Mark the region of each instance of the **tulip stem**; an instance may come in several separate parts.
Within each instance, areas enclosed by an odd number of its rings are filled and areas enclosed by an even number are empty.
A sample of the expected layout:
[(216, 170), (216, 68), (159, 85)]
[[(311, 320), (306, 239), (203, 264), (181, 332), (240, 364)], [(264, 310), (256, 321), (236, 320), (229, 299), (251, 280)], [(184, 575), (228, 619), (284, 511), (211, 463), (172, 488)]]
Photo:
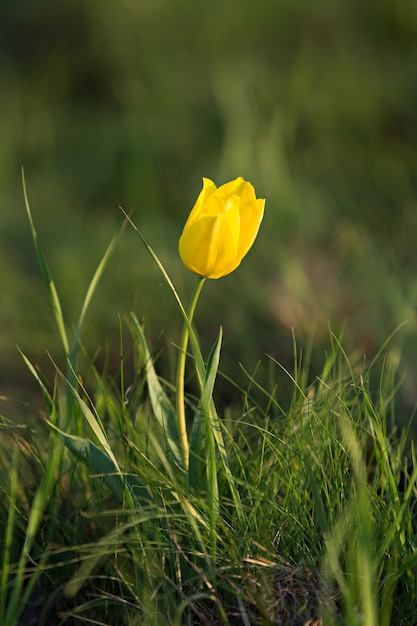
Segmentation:
[(189, 447), (186, 424), (185, 407), (184, 381), (185, 377), (185, 367), (187, 350), (189, 335), (189, 326), (191, 326), (194, 314), (199, 297), (206, 278), (201, 276), (198, 276), (191, 298), (187, 315), (188, 319), (189, 325), (184, 321), (182, 333), (179, 347), (179, 351), (177, 367), (176, 392), (177, 415), (178, 419), (180, 445), (182, 451), (184, 467), (188, 472), (189, 462)]

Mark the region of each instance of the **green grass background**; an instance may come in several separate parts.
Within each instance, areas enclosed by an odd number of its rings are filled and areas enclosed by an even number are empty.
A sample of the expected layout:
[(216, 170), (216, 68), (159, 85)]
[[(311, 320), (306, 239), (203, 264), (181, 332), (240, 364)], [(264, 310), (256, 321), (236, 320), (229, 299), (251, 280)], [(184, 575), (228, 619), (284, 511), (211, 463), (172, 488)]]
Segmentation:
[[(401, 359), (401, 403), (407, 416), (416, 402), (417, 208), (417, 10), (414, 0), (340, 0), (257, 0), (194, 2), (190, 0), (88, 0), (28, 2), (3, 2), (0, 9), (0, 394), (10, 398), (2, 413), (28, 416), (20, 401), (30, 401), (31, 377), (16, 350), (16, 344), (43, 370), (54, 372), (46, 351), (59, 360), (59, 342), (33, 247), (24, 207), (20, 167), (24, 166), (30, 203), (37, 228), (62, 300), (68, 327), (75, 325), (85, 290), (108, 242), (123, 222), (119, 204), (128, 212), (166, 266), (186, 301), (194, 280), (177, 258), (177, 240), (206, 175), (219, 184), (241, 175), (253, 182), (259, 196), (267, 198), (265, 218), (254, 248), (233, 275), (207, 285), (196, 316), (202, 344), (210, 347), (222, 323), (225, 339), (220, 369), (239, 380), (239, 361), (251, 372), (266, 352), (285, 365), (292, 363), (292, 327), (301, 346), (312, 340), (320, 359), (328, 343), (328, 324), (338, 334), (343, 327), (347, 346), (371, 357), (400, 323), (408, 322), (389, 347), (391, 358)], [(85, 342), (100, 362), (110, 358), (110, 368), (117, 369), (119, 353), (119, 315), (132, 311), (148, 320), (156, 354), (169, 342), (178, 341), (181, 322), (172, 297), (132, 229), (127, 229), (101, 284), (87, 322)], [(227, 404), (231, 390), (219, 383), (219, 390)], [(172, 367), (160, 357), (161, 370)]]

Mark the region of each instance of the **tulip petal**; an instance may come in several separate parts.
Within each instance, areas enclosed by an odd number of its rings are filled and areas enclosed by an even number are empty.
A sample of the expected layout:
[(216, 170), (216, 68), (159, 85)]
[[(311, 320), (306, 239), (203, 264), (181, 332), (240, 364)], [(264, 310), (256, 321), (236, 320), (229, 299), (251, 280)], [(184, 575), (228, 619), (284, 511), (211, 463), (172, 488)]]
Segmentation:
[(242, 177), (239, 177), (234, 180), (229, 182), (222, 185), (218, 188), (217, 193), (222, 198), (226, 199), (231, 196), (234, 195), (241, 197), (241, 193), (243, 188), (247, 184)]
[(190, 224), (200, 217), (201, 213), (205, 213), (205, 209), (206, 205), (210, 198), (217, 190), (217, 188), (214, 182), (207, 178), (203, 178), (203, 187), (191, 212), (186, 223), (185, 228)]
[(237, 242), (236, 233), (233, 229), (233, 224), (236, 224), (236, 212), (232, 209), (227, 212), (214, 216), (202, 217), (184, 230), (179, 243), (179, 250), (182, 261), (186, 266), (197, 274), (211, 278), (218, 278), (229, 273), (233, 270), (237, 252)]
[(203, 177), (203, 187), (184, 227), (179, 243), (179, 250), (182, 261), (191, 270), (200, 275), (215, 279), (226, 275), (235, 270), (254, 242), (263, 217), (265, 200), (256, 198), (254, 187), (243, 178), (239, 177), (217, 188), (213, 181)]
[(240, 210), (240, 236), (238, 248), (238, 253), (243, 258), (252, 246), (256, 237), (263, 218), (265, 202), (265, 199), (255, 199), (254, 201), (241, 205)]

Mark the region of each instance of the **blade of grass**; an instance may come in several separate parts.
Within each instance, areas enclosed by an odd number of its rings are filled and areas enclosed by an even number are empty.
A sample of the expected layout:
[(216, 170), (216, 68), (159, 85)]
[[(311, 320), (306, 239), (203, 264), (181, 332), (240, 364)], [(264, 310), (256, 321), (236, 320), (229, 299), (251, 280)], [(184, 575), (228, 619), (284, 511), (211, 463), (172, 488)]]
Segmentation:
[(22, 180), (25, 204), (31, 230), (33, 240), (48, 292), (54, 315), (63, 347), (66, 355), (69, 355), (69, 344), (64, 321), (61, 305), (55, 285), (45, 257), (40, 244), (33, 220), (28, 199), (24, 171), (22, 167)]
[[(59, 441), (51, 440), (51, 452), (48, 456), (45, 473), (40, 486), (34, 498), (29, 515), (25, 541), (18, 563), (14, 585), (6, 613), (6, 626), (14, 624), (19, 605), (23, 584), (27, 559), (30, 553), (40, 525), (56, 479), (60, 474), (59, 468), (62, 461), (63, 444)], [(34, 243), (46, 285), (62, 344), (66, 355), (69, 359), (69, 372), (74, 384), (76, 380), (75, 368), (78, 354), (79, 338), (87, 309), (99, 279), (114, 247), (118, 236), (113, 239), (108, 248), (93, 277), (86, 295), (77, 326), (76, 335), (70, 352), (68, 338), (66, 333), (64, 320), (58, 294), (48, 265), (40, 244), (32, 216), (28, 199), (23, 167), (22, 169), (22, 180), (25, 204)], [(26, 357), (22, 354), (26, 364), (39, 383), (51, 417), (51, 424), (56, 420), (52, 417), (57, 414), (55, 403), (35, 370)], [(65, 424), (68, 424), (72, 414), (72, 398), (68, 393), (67, 398), (67, 409), (64, 413)], [(35, 576), (31, 582), (35, 580)]]
[[(127, 220), (124, 221), (120, 230), (111, 240), (91, 280), (87, 290), (76, 327), (73, 341), (70, 347), (61, 306), (56, 287), (38, 237), (32, 216), (28, 198), (24, 172), (22, 167), (22, 180), (25, 204), (31, 230), (33, 240), (43, 275), (48, 290), (49, 298), (51, 304), (61, 340), (66, 355), (69, 359), (69, 365), (67, 377), (73, 386), (77, 382), (76, 372), (76, 368), (78, 357), (80, 337), (83, 327), (86, 314), (99, 281), (108, 262), (127, 223)], [(67, 419), (69, 420), (72, 412), (69, 397), (69, 404), (67, 408)], [(65, 431), (67, 424), (63, 424)], [(43, 385), (42, 390), (45, 396)]]
[(22, 351), (21, 351), (19, 347), (17, 348), (21, 355), (25, 363), (29, 370), (32, 374), (39, 385), (47, 407), (49, 415), (54, 412), (54, 401), (53, 399), (39, 375), (36, 369)]
[[(70, 392), (80, 408), (81, 412), (103, 449), (105, 453), (113, 465), (113, 470), (124, 484), (124, 476), (111, 447), (104, 427), (100, 418), (91, 400), (90, 403), (93, 408), (92, 411), (89, 407), (77, 392), (77, 391), (65, 377), (57, 370), (58, 373), (62, 378), (66, 384)], [(135, 501), (131, 490), (128, 489), (124, 491), (127, 497), (129, 506), (132, 511), (135, 509)], [(81, 388), (86, 397), (89, 397), (86, 389), (80, 384)]]
[[(190, 450), (191, 454), (190, 463), (190, 467), (189, 484), (195, 486), (199, 484), (205, 469), (207, 469), (208, 457), (203, 454), (208, 452), (206, 448), (207, 444), (207, 439), (213, 426), (210, 422), (210, 415), (212, 403), (214, 386), (219, 364), (220, 352), (222, 337), (222, 330), (221, 328), (219, 334), (209, 356), (204, 384), (201, 396), (193, 421), (190, 438)], [(212, 444), (214, 444), (214, 439), (212, 431), (211, 436)]]
[(65, 598), (70, 599), (74, 597), (92, 575), (94, 570), (105, 560), (116, 553), (120, 545), (126, 541), (126, 534), (131, 530), (141, 526), (149, 526), (148, 522), (151, 522), (159, 519), (163, 520), (166, 514), (153, 508), (151, 510), (143, 512), (130, 521), (124, 524), (120, 523), (117, 527), (99, 539), (96, 543), (85, 546), (81, 546), (87, 554), (83, 558), (80, 566), (63, 588), (63, 594)]
[[(203, 391), (205, 376), (205, 367), (198, 341), (181, 300), (166, 270), (156, 254), (146, 241), (142, 234), (124, 210), (120, 206), (120, 209), (141, 240), (150, 255), (159, 269), (172, 292), (179, 307), (185, 323), (188, 330), (195, 363), (196, 370), (200, 391)], [(244, 518), (242, 504), (233, 477), (227, 457), (221, 430), (221, 426), (213, 406), (211, 410), (211, 419), (214, 424), (213, 432), (218, 449), (232, 496), (235, 503), (237, 513), (242, 520)]]
[(123, 232), (127, 222), (124, 221), (119, 231), (112, 238), (103, 256), (94, 273), (87, 290), (76, 327), (74, 337), (69, 356), (69, 369), (67, 373), (67, 377), (73, 385), (76, 378), (76, 368), (80, 344), (80, 339), (86, 315), (94, 294), (108, 262), (115, 249), (118, 242)]
[(101, 476), (113, 494), (117, 497), (122, 505), (125, 500), (125, 487), (127, 486), (136, 505), (142, 504), (147, 504), (152, 501), (152, 496), (144, 484), (140, 482), (137, 477), (124, 474), (119, 466), (115, 464), (110, 456), (89, 439), (67, 434), (59, 429), (49, 421), (45, 419), (45, 422), (50, 429), (61, 437), (69, 451), (79, 460), (86, 465), (91, 472), (95, 475)]
[(143, 330), (135, 315), (132, 312), (131, 317), (133, 328), (145, 366), (146, 377), (153, 414), (161, 426), (167, 446), (175, 463), (181, 470), (185, 469), (182, 457), (178, 427), (175, 410), (167, 395), (162, 387), (156, 374)]
[(197, 338), (191, 324), (187, 314), (177, 291), (172, 281), (163, 265), (154, 251), (147, 242), (138, 228), (124, 210), (120, 206), (120, 209), (141, 240), (148, 252), (160, 271), (171, 291), (177, 303), (189, 333), (190, 340), (193, 352), (198, 380), (201, 389), (204, 384), (205, 370), (204, 361), (199, 347)]
[[(10, 596), (5, 618), (4, 626), (15, 626), (17, 617), (23, 609), (24, 604), (21, 600), (25, 577), (26, 564), (33, 547), (34, 542), (41, 523), (44, 518), (44, 512), (50, 497), (51, 491), (56, 481), (56, 456), (52, 454), (51, 460), (47, 463), (44, 476), (31, 504), (27, 526), (25, 541), (17, 564), (15, 578), (12, 592)], [(37, 576), (33, 576), (30, 581), (30, 587), (34, 586)]]
[(18, 474), (17, 469), (19, 460), (18, 458), (19, 452), (17, 447), (15, 447), (13, 453), (12, 467), (10, 473), (10, 488), (8, 494), (8, 499), (7, 506), (8, 512), (5, 533), (2, 548), (2, 556), (0, 578), (0, 617), (5, 615), (7, 600), (7, 594), (11, 554), (12, 550), (16, 510), (17, 502)]
[(189, 482), (197, 488), (204, 470), (206, 471), (209, 502), (210, 520), (211, 548), (212, 562), (214, 567), (216, 557), (217, 537), (216, 533), (217, 521), (219, 513), (219, 499), (216, 460), (214, 429), (218, 428), (218, 423), (210, 418), (214, 413), (213, 391), (219, 364), (222, 335), (221, 327), (219, 333), (208, 359), (204, 384), (199, 404), (194, 419), (190, 442), (190, 461)]

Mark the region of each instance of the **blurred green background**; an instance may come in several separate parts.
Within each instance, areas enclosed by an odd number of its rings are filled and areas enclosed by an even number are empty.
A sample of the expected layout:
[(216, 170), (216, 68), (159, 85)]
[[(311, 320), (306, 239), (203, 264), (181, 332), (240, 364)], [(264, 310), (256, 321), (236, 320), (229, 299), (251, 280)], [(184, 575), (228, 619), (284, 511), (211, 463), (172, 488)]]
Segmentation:
[[(0, 7), (0, 393), (11, 400), (0, 412), (6, 414), (31, 398), (31, 378), (17, 352), (16, 343), (37, 366), (54, 376), (47, 351), (62, 365), (62, 352), (34, 251), (24, 207), (20, 167), (24, 166), (29, 198), (35, 222), (62, 301), (68, 327), (75, 325), (87, 285), (110, 239), (123, 223), (119, 205), (126, 209), (165, 264), (181, 294), (187, 301), (195, 278), (179, 262), (176, 241), (201, 187), (201, 177), (208, 176), (219, 185), (241, 174), (255, 185), (258, 196), (267, 198), (265, 219), (253, 249), (234, 275), (206, 284), (197, 314), (197, 325), (207, 351), (222, 323), (225, 337), (221, 369), (241, 381), (240, 361), (251, 372), (261, 359), (267, 376), (266, 352), (291, 368), (293, 327), (300, 347), (312, 341), (319, 360), (329, 343), (329, 325), (338, 334), (343, 327), (347, 348), (371, 357), (401, 322), (408, 322), (389, 347), (390, 359), (401, 358), (400, 371), (405, 381), (400, 398), (408, 412), (416, 402), (417, 292), (417, 6), (414, 0), (339, 0), (213, 0), (209, 2), (188, 0), (70, 0), (35, 2), (5, 0)], [(117, 371), (119, 356), (119, 318), (132, 310), (145, 319), (157, 353), (179, 337), (181, 321), (173, 299), (134, 231), (127, 228), (102, 282), (89, 315), (84, 339), (90, 355), (109, 362), (109, 371)], [(166, 353), (159, 357), (162, 372), (172, 367)], [(231, 389), (219, 383), (226, 402)]]

